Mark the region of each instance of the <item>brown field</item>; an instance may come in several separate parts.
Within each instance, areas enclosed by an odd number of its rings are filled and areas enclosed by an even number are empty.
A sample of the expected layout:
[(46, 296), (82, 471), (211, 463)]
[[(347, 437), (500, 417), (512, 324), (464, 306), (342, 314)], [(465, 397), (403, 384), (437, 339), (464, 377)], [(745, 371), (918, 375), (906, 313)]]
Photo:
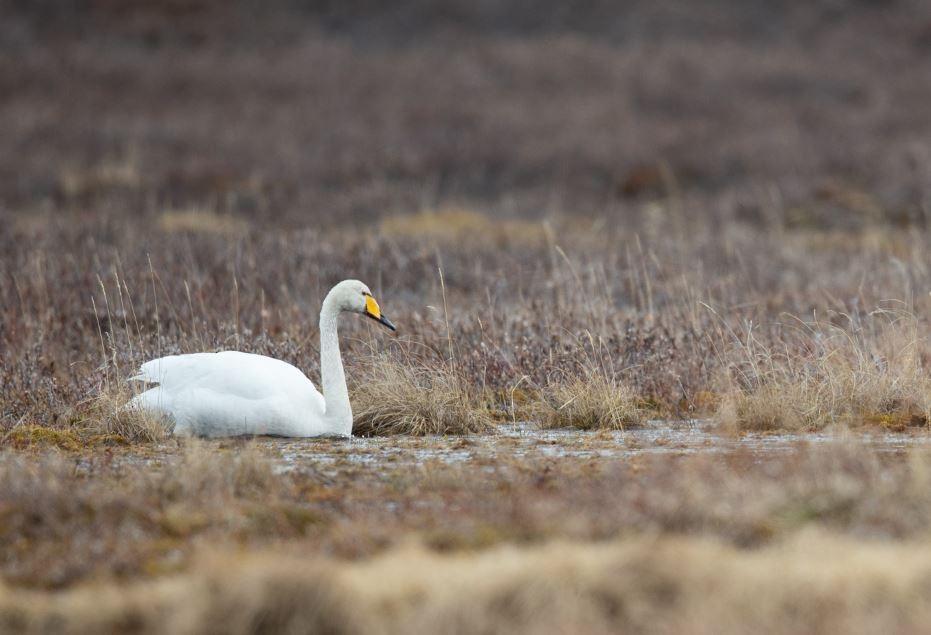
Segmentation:
[[(919, 0), (645, 2), (404, 2), (389, 11), (379, 3), (222, 3), (209, 0), (0, 3), (0, 632), (660, 633), (924, 633), (931, 627), (931, 456), (927, 446), (931, 412), (931, 267), (931, 9)], [(173, 439), (161, 423), (119, 411), (132, 390), (126, 379), (141, 362), (163, 354), (232, 348), (279, 357), (318, 379), (318, 305), (331, 284), (349, 276), (367, 281), (399, 332), (344, 318), (340, 334), (356, 419), (354, 441)]]

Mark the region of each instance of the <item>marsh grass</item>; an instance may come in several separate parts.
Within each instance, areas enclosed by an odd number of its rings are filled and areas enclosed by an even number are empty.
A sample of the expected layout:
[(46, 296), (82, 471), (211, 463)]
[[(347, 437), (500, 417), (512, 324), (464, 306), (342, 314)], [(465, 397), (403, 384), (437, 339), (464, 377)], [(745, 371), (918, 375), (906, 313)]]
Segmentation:
[[(637, 0), (616, 11), (577, 3), (417, 3), (374, 13), (368, 3), (273, 3), (261, 12), (249, 3), (69, 3), (5, 3), (0, 35), (13, 63), (0, 62), (4, 140), (0, 160), (0, 631), (52, 632), (607, 633), (927, 633), (931, 472), (926, 452), (805, 442), (778, 457), (743, 451), (694, 456), (641, 452), (627, 460), (561, 457), (550, 434), (521, 455), (503, 434), (491, 439), (424, 437), (391, 440), (416, 456), (408, 464), (340, 441), (160, 442), (145, 422), (119, 420), (117, 405), (88, 402), (101, 392), (114, 395), (139, 362), (166, 354), (233, 348), (280, 358), (314, 375), (318, 302), (332, 284), (351, 275), (370, 284), (406, 339), (431, 353), (370, 365), (360, 323), (340, 324), (359, 425), (402, 434), (480, 429), (490, 406), (512, 419), (535, 403), (549, 425), (614, 428), (659, 405), (675, 417), (713, 409), (737, 431), (924, 427), (928, 414), (929, 250), (930, 82), (926, 1), (838, 2), (797, 4), (774, 22), (764, 4), (725, 0), (719, 12)], [(337, 448), (327, 462), (300, 452), (274, 470), (263, 453), (295, 448)], [(470, 458), (455, 466), (418, 458), (419, 447), (461, 448)], [(616, 445), (618, 434), (581, 434), (583, 449)], [(873, 315), (897, 298), (912, 321)], [(197, 559), (204, 548), (218, 554), (212, 565)], [(819, 45), (799, 49), (799, 34)]]
[(54, 589), (92, 580), (138, 579), (189, 571), (200, 548), (230, 549), (239, 553), (265, 547), (312, 558), (323, 554), (360, 561), (417, 539), (443, 553), (472, 554), (504, 544), (538, 545), (553, 540), (586, 543), (642, 533), (702, 537), (741, 547), (762, 547), (815, 527), (839, 537), (871, 536), (890, 540), (924, 541), (931, 514), (929, 455), (918, 447), (901, 456), (850, 440), (822, 446), (803, 444), (794, 452), (757, 455), (739, 451), (708, 454), (645, 453), (621, 462), (609, 450), (617, 442), (600, 435), (567, 438), (566, 448), (582, 443), (593, 451), (590, 460), (559, 459), (551, 438), (521, 454), (509, 452), (508, 436), (481, 443), (435, 437), (411, 440), (399, 446), (416, 452), (418, 447), (460, 448), (472, 455), (468, 461), (451, 463), (385, 454), (377, 461), (356, 460), (276, 462), (279, 442), (186, 440), (168, 443), (156, 453), (137, 446), (85, 449), (82, 453), (5, 451), (0, 454), (0, 511), (0, 573), (9, 585)]
[(542, 428), (573, 428), (585, 430), (600, 429), (622, 430), (626, 427), (639, 426), (644, 422), (645, 413), (635, 392), (628, 386), (619, 382), (610, 380), (597, 373), (585, 378), (579, 378), (567, 383), (552, 383), (536, 393), (536, 399), (525, 406), (525, 416), (538, 423)]
[(166, 499), (183, 501), (193, 507), (223, 507), (231, 504), (238, 499), (274, 499), (280, 483), (275, 478), (271, 462), (254, 443), (247, 441), (235, 441), (224, 446), (198, 439), (186, 439), (183, 443), (183, 450), (178, 461), (172, 469), (164, 473), (159, 483), (159, 491)]
[[(646, 402), (698, 405), (733, 360), (713, 354), (715, 323), (701, 307), (714, 306), (731, 321), (765, 328), (782, 317), (867, 312), (891, 297), (913, 302), (916, 315), (929, 315), (920, 298), (931, 285), (928, 254), (929, 154), (915, 139), (929, 137), (927, 67), (924, 3), (903, 0), (877, 24), (865, 3), (843, 2), (835, 21), (824, 21), (816, 4), (792, 12), (773, 33), (756, 5), (727, 0), (732, 10), (694, 17), (694, 38), (678, 39), (664, 55), (641, 55), (656, 35), (639, 29), (624, 38), (633, 14), (663, 33), (682, 30), (679, 8), (640, 0), (623, 11), (571, 10), (565, 20), (552, 18), (556, 4), (500, 10), (459, 2), (453, 12), (411, 4), (411, 20), (360, 11), (297, 10), (291, 2), (259, 15), (237, 2), (221, 13), (197, 9), (191, 37), (205, 46), (153, 48), (151, 60), (137, 53), (138, 34), (173, 13), (172, 4), (97, 27), (120, 12), (71, 12), (46, 34), (31, 28), (50, 19), (43, 4), (17, 3), (0, 26), (0, 39), (13, 41), (32, 85), (4, 110), (7, 143), (0, 155), (0, 225), (0, 366), (0, 426), (64, 427), (63, 413), (88, 396), (103, 371), (123, 378), (139, 361), (167, 353), (234, 348), (276, 355), (305, 369), (320, 298), (334, 282), (353, 275), (370, 283), (411, 337), (437, 350), (451, 337), (462, 352), (458, 373), (470, 391), (504, 392), (526, 375), (540, 388), (561, 372), (571, 383), (587, 360), (580, 333), (603, 339), (598, 362)], [(756, 333), (774, 358), (773, 386), (807, 382), (806, 357), (819, 355), (773, 329)], [(435, 270), (441, 265), (448, 275), (449, 329), (435, 329), (427, 308), (439, 303)], [(821, 426), (820, 406), (761, 418), (766, 426)], [(116, 59), (135, 82), (83, 81)], [(824, 46), (801, 56), (794, 34), (812, 27)], [(873, 38), (891, 55), (859, 59), (859, 34)], [(863, 96), (907, 94), (911, 98), (865, 112)], [(245, 105), (230, 92), (260, 79), (276, 89), (256, 91)], [(894, 406), (895, 396), (866, 416), (892, 417), (924, 405)], [(44, 86), (75, 96), (51, 114)], [(677, 65), (697, 58), (714, 61), (688, 70), (696, 81), (680, 81)], [(370, 31), (384, 36), (377, 53), (354, 45)], [(232, 64), (221, 43), (242, 42)], [(290, 30), (318, 33), (306, 47)], [(74, 59), (76, 73), (62, 73), (58, 59)], [(789, 133), (786, 113), (807, 113)], [(739, 399), (758, 390), (752, 381), (738, 386)], [(795, 391), (821, 402), (824, 389)], [(720, 143), (707, 143), (708, 131), (723, 131)], [(436, 79), (434, 90), (422, 92), (425, 75)], [(328, 116), (305, 116), (308, 102)], [(108, 126), (73, 126), (104, 117)], [(731, 95), (748, 96), (737, 113)], [(74, 38), (88, 40), (77, 58)]]
[(164, 418), (136, 409), (126, 407), (129, 396), (128, 391), (105, 390), (67, 410), (61, 417), (66, 423), (53, 426), (22, 423), (12, 427), (0, 436), (0, 446), (6, 445), (22, 449), (28, 448), (39, 449), (52, 447), (71, 452), (98, 446), (136, 444), (154, 444), (165, 441), (171, 436), (172, 423)]
[(353, 434), (364, 436), (373, 436), (399, 434), (418, 435), (436, 435), (485, 433), (493, 431), (494, 423), (482, 402), (469, 385), (448, 363), (429, 364), (400, 361), (385, 354), (378, 354), (365, 361), (367, 368), (364, 376), (356, 385), (351, 394), (354, 415)]
[(818, 632), (875, 633), (877, 628), (907, 635), (927, 632), (931, 608), (922, 598), (931, 567), (931, 551), (927, 544), (887, 545), (873, 541), (841, 540), (823, 532), (809, 532), (783, 544), (748, 551), (696, 538), (631, 538), (590, 545), (555, 543), (526, 548), (498, 547), (468, 557), (430, 553), (414, 546), (395, 550), (369, 561), (349, 564), (320, 558), (287, 558), (271, 553), (242, 558), (217, 551), (200, 559), (192, 571), (160, 580), (125, 585), (85, 586), (54, 594), (0, 588), (0, 626), (19, 633), (123, 633), (128, 623), (144, 633), (262, 633), (391, 634), (532, 632), (547, 635), (577, 631), (598, 635), (621, 632), (720, 633), (727, 635), (757, 631), (789, 635), (817, 626)]
[(140, 409), (126, 406), (131, 396), (127, 388), (100, 392), (86, 407), (79, 408), (72, 426), (80, 430), (123, 440), (130, 443), (154, 443), (163, 441), (171, 435), (173, 424), (167, 419)]
[(927, 427), (931, 413), (931, 378), (925, 365), (931, 351), (927, 337), (923, 335), (916, 317), (911, 313), (880, 311), (856, 320), (856, 327), (843, 327), (817, 322), (804, 324), (804, 329), (788, 334), (787, 341), (802, 339), (794, 348), (798, 353), (779, 352), (759, 344), (749, 332), (734, 357), (734, 387), (723, 400), (717, 415), (723, 426), (738, 430), (819, 430), (834, 424), (855, 428), (870, 425), (900, 430), (911, 427)]
[[(169, 573), (187, 564), (186, 555), (200, 537), (259, 536), (272, 531), (281, 536), (300, 536), (320, 515), (304, 513), (289, 491), (290, 479), (274, 475), (269, 461), (246, 441), (224, 445), (193, 440), (147, 453), (140, 448), (132, 461), (114, 466), (125, 448), (114, 444), (102, 453), (99, 445), (91, 449), (80, 436), (81, 447), (58, 453), (45, 444), (43, 452), (33, 454), (7, 450), (0, 454), (0, 475), (5, 483), (0, 502), (5, 512), (0, 534), (6, 582), (53, 587), (71, 584), (77, 579), (99, 575), (155, 575)], [(160, 462), (155, 465), (146, 462), (151, 458)]]
[[(352, 394), (358, 434), (453, 434), (493, 430), (490, 418), (536, 420), (546, 427), (615, 428), (642, 424), (646, 412), (663, 417), (700, 416), (711, 410), (724, 425), (736, 430), (817, 430), (832, 425), (875, 425), (898, 429), (927, 424), (931, 401), (926, 371), (931, 350), (926, 340), (928, 302), (911, 290), (927, 281), (919, 260), (925, 244), (891, 231), (919, 281), (902, 283), (898, 267), (876, 265), (871, 285), (850, 303), (874, 306), (886, 288), (910, 300), (899, 309), (832, 311), (829, 319), (806, 320), (787, 310), (776, 319), (753, 303), (734, 311), (710, 310), (702, 297), (724, 296), (730, 305), (747, 296), (764, 306), (782, 284), (810, 304), (818, 300), (787, 278), (758, 290), (735, 279), (718, 289), (709, 275), (686, 271), (672, 251), (644, 246), (639, 240), (623, 243), (624, 254), (601, 250), (604, 239), (569, 238), (565, 246), (547, 242), (510, 251), (491, 245), (457, 243), (416, 252), (412, 245), (386, 238), (345, 244), (349, 252), (391, 254), (396, 286), (379, 294), (404, 331), (404, 337), (431, 354), (378, 356), (360, 338), (342, 336), (343, 354), (355, 377)], [(163, 423), (119, 408), (129, 395), (125, 379), (143, 360), (167, 353), (234, 348), (281, 358), (313, 374), (314, 303), (327, 286), (297, 292), (314, 263), (341, 272), (355, 267), (329, 245), (282, 236), (203, 237), (196, 233), (162, 243), (172, 262), (204, 257), (200, 264), (159, 270), (147, 259), (128, 264), (117, 254), (108, 272), (62, 287), (69, 268), (49, 254), (31, 265), (30, 276), (0, 282), (0, 294), (18, 302), (3, 322), (11, 354), (0, 360), (0, 406), (6, 432), (20, 425), (67, 429), (85, 426), (90, 432), (131, 443), (164, 439)], [(736, 250), (762, 249), (786, 266), (807, 240), (777, 238), (767, 243), (735, 231)], [(838, 236), (831, 257), (857, 253), (874, 245), (881, 260), (886, 247), (874, 237)], [(280, 249), (288, 282), (272, 300), (276, 276), (259, 253)], [(244, 275), (224, 270), (224, 249), (236, 244), (246, 251)], [(840, 294), (851, 292), (853, 273), (838, 272), (826, 282)], [(54, 321), (66, 313), (82, 316), (66, 339)], [(720, 268), (708, 251), (692, 250), (684, 261), (705, 260)], [(75, 248), (67, 226), (55, 226), (55, 238)], [(517, 263), (532, 268), (511, 281), (506, 275)], [(815, 263), (795, 266), (797, 276), (814, 275)], [(71, 364), (71, 345), (84, 352), (81, 362)], [(435, 274), (442, 260), (449, 280)], [(333, 241), (349, 241), (343, 233), (333, 232)], [(777, 305), (798, 309), (803, 300)]]

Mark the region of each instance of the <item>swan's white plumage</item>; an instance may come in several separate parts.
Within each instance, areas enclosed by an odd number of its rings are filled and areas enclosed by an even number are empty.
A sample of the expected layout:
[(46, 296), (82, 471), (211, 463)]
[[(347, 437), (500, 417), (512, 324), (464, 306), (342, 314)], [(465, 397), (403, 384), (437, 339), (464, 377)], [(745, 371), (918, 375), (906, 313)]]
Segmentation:
[[(209, 436), (234, 436), (246, 434), (262, 434), (286, 436), (315, 436), (313, 428), (305, 423), (322, 420), (326, 409), (324, 397), (299, 369), (283, 361), (268, 357), (235, 351), (169, 356), (146, 362), (132, 379), (160, 384), (135, 397), (132, 404), (167, 415), (174, 421), (175, 433)], [(326, 433), (321, 426), (319, 433)]]
[(131, 379), (157, 385), (134, 397), (127, 406), (166, 417), (173, 422), (175, 433), (214, 437), (246, 435), (272, 435), (294, 437), (333, 436), (351, 436), (352, 414), (338, 345), (337, 322), (339, 314), (346, 311), (362, 313), (393, 329), (391, 322), (382, 315), (368, 288), (360, 281), (348, 280), (337, 284), (324, 299), (320, 319), (322, 395), (300, 370), (288, 363), (269, 357), (235, 351), (167, 356), (146, 362)]

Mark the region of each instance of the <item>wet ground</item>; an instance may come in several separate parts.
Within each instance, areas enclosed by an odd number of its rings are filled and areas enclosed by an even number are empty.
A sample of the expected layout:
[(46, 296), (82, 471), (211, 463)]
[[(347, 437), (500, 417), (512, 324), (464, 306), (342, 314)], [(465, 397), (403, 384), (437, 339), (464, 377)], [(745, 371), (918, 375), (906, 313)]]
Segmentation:
[[(491, 463), (498, 459), (628, 459), (645, 455), (685, 455), (712, 454), (739, 451), (763, 458), (776, 454), (788, 453), (803, 447), (855, 441), (881, 452), (897, 453), (910, 449), (931, 449), (931, 435), (926, 432), (853, 431), (843, 430), (810, 433), (747, 433), (736, 435), (722, 433), (709, 420), (674, 421), (655, 421), (642, 428), (627, 430), (543, 430), (531, 423), (503, 424), (495, 434), (439, 437), (394, 436), (342, 439), (289, 439), (268, 437), (216, 441), (218, 449), (232, 450), (244, 443), (254, 443), (273, 461), (277, 472), (287, 472), (309, 467), (325, 471), (329, 467), (390, 465), (394, 467), (432, 462), (450, 464), (470, 462)], [(139, 454), (131, 452), (114, 458), (118, 464), (124, 462), (134, 465), (159, 465), (176, 454), (181, 446), (176, 439)]]
[(595, 541), (642, 533), (711, 538), (742, 547), (763, 545), (792, 536), (802, 528), (816, 526), (835, 535), (891, 539), (926, 538), (931, 516), (931, 435), (925, 429), (897, 432), (877, 428), (819, 433), (727, 435), (710, 420), (681, 422), (653, 421), (643, 428), (617, 431), (540, 430), (535, 424), (500, 424), (495, 435), (310, 439), (256, 438), (205, 440), (176, 438), (160, 444), (96, 445), (74, 451), (51, 448), (5, 452), (0, 467), (4, 523), (0, 523), (0, 574), (18, 584), (52, 588), (107, 576), (147, 577), (186, 569), (200, 548), (284, 548), (358, 561), (410, 541), (419, 541), (434, 550), (464, 552), (504, 543), (523, 544), (553, 540)]
[(619, 460), (645, 454), (683, 454), (716, 453), (741, 450), (762, 456), (774, 453), (790, 452), (802, 445), (835, 443), (854, 438), (881, 451), (898, 452), (909, 448), (924, 447), (931, 449), (931, 435), (924, 433), (874, 432), (865, 433), (839, 432), (726, 435), (716, 431), (711, 421), (694, 420), (682, 422), (654, 422), (645, 428), (611, 431), (542, 430), (530, 423), (503, 425), (496, 434), (464, 437), (383, 437), (342, 440), (262, 440), (280, 459), (280, 470), (286, 471), (310, 464), (365, 464), (388, 462), (393, 464), (416, 463), (433, 460), (449, 463), (494, 459), (500, 455), (512, 458), (535, 458), (544, 457), (586, 459), (615, 457)]

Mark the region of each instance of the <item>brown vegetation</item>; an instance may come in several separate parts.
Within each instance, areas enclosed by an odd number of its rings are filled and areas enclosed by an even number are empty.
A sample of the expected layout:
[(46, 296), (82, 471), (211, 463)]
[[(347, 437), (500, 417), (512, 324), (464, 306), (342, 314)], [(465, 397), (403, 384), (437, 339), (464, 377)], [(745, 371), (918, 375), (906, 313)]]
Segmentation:
[(894, 429), (909, 427), (927, 427), (931, 413), (931, 375), (925, 365), (931, 353), (919, 322), (913, 314), (877, 310), (866, 322), (848, 326), (814, 323), (800, 325), (800, 333), (787, 335), (779, 352), (767, 349), (749, 332), (742, 341), (745, 358), (735, 359), (734, 388), (723, 402), (717, 415), (724, 425), (740, 430), (818, 430), (830, 425), (857, 427), (872, 424)]
[[(394, 17), (366, 4), (335, 11), (315, 4), (302, 14), (285, 2), (257, 16), (244, 4), (197, 3), (198, 10), (175, 15), (172, 3), (116, 11), (17, 6), (0, 27), (0, 39), (23, 64), (0, 64), (0, 83), (10, 84), (0, 111), (8, 141), (0, 151), (0, 342), (0, 426), (70, 427), (76, 403), (126, 389), (119, 383), (141, 360), (170, 352), (235, 348), (276, 355), (314, 374), (317, 302), (334, 282), (349, 275), (369, 281), (401, 328), (400, 337), (437, 354), (404, 381), (429, 393), (425, 378), (443, 357), (459, 359), (453, 382), (470, 397), (456, 400), (480, 420), (487, 410), (514, 417), (506, 398), (515, 386), (535, 387), (544, 412), (562, 413), (594, 369), (637, 403), (673, 416), (719, 416), (736, 429), (817, 429), (833, 423), (911, 424), (927, 419), (926, 351), (928, 151), (919, 141), (931, 128), (927, 112), (929, 61), (919, 37), (927, 20), (924, 3), (904, 0), (888, 11), (846, 1), (829, 17), (821, 5), (779, 10), (736, 3), (717, 17), (643, 2), (560, 10), (561, 23), (540, 6), (528, 23), (519, 9), (455, 3), (460, 21), (416, 2)], [(364, 399), (369, 347), (380, 348), (386, 337), (363, 342), (356, 324), (344, 326), (354, 392)], [(628, 425), (637, 417), (613, 407), (548, 419), (548, 425)], [(902, 353), (877, 348), (902, 329), (875, 309), (905, 314), (914, 332)], [(399, 413), (395, 406), (390, 420), (416, 422), (420, 430), (454, 430), (437, 412)], [(863, 57), (862, 32), (878, 44)], [(799, 32), (819, 45), (802, 53)], [(373, 48), (352, 45), (376, 32)]]
[(530, 420), (538, 422), (545, 428), (575, 428), (585, 430), (601, 428), (622, 429), (626, 426), (641, 425), (645, 414), (638, 406), (637, 397), (629, 387), (612, 382), (596, 373), (585, 378), (574, 379), (570, 384), (553, 383), (540, 392), (538, 401), (534, 403), (527, 409), (526, 413)]
[[(930, 266), (931, 64), (927, 1), (723, 2), (698, 10), (688, 0), (558, 3), (432, 2), (266, 2), (260, 12), (247, 2), (0, 2), (0, 632), (448, 632), (857, 633), (929, 631), (931, 464), (923, 446), (931, 417)], [(347, 276), (366, 280), (400, 330), (394, 335), (347, 315), (340, 336), (360, 440), (174, 440), (163, 423), (121, 408), (132, 391), (125, 381), (143, 360), (166, 354), (233, 348), (283, 358), (317, 380), (317, 312), (328, 287)], [(650, 419), (712, 418), (727, 435), (682, 447)], [(774, 438), (785, 441), (779, 452), (753, 450)], [(805, 432), (792, 446), (773, 432)]]
[[(188, 570), (192, 558), (205, 548), (282, 548), (306, 555), (364, 559), (414, 539), (437, 551), (471, 552), (504, 543), (537, 544), (556, 540), (590, 542), (637, 534), (683, 534), (719, 540), (740, 547), (758, 547), (814, 527), (835, 535), (883, 540), (925, 540), (931, 517), (931, 469), (927, 453), (917, 448), (905, 454), (851, 441), (818, 446), (797, 445), (792, 452), (767, 454), (741, 450), (711, 454), (669, 448), (662, 438), (640, 441), (640, 452), (618, 453), (619, 441), (610, 435), (564, 436), (517, 445), (513, 436), (499, 435), (480, 442), (441, 437), (395, 442), (372, 454), (353, 442), (302, 441), (282, 449), (281, 442), (175, 442), (142, 450), (137, 446), (96, 447), (56, 454), (50, 444), (0, 454), (0, 510), (0, 575), (11, 585), (57, 588), (93, 579), (132, 579)], [(461, 458), (446, 462), (437, 451), (456, 452)]]
[(401, 361), (382, 355), (374, 355), (366, 361), (368, 368), (351, 395), (354, 413), (353, 434), (363, 436), (394, 434), (427, 435), (462, 434), (491, 432), (494, 426), (489, 415), (476, 395), (469, 393), (475, 391), (466, 378), (459, 375), (451, 362), (431, 366), (409, 356)]
[(526, 632), (552, 634), (581, 631), (588, 633), (707, 633), (736, 634), (757, 631), (785, 635), (803, 632), (869, 634), (881, 627), (900, 634), (924, 633), (931, 617), (926, 585), (931, 572), (931, 550), (926, 543), (889, 546), (861, 540), (840, 540), (816, 532), (751, 553), (709, 541), (683, 538), (629, 539), (596, 545), (555, 544), (525, 549), (497, 548), (476, 556), (448, 556), (407, 548), (361, 564), (334, 563), (322, 558), (299, 562), (272, 554), (242, 558), (214, 556), (189, 573), (122, 589), (101, 586), (79, 588), (58, 596), (0, 589), (0, 624), (4, 630), (27, 633), (239, 633), (412, 634), (444, 632), (462, 634)]
[[(282, 475), (271, 472), (275, 444), (193, 442), (145, 467), (130, 455), (91, 456), (90, 462), (2, 454), (3, 576), (8, 585), (0, 588), (0, 622), (7, 631), (44, 632), (54, 622), (61, 632), (216, 632), (278, 632), (289, 627), (336, 632), (564, 632), (580, 626), (588, 632), (744, 632), (761, 628), (786, 634), (818, 625), (827, 631), (874, 632), (876, 623), (900, 632), (920, 632), (930, 619), (924, 598), (929, 571), (928, 524), (931, 517), (931, 465), (926, 451), (894, 454), (851, 441), (797, 448), (789, 455), (644, 455), (621, 462), (611, 459), (582, 462), (533, 456), (505, 460), (486, 453), (506, 441), (499, 439), (463, 463), (382, 460), (320, 467), (308, 464)], [(65, 595), (17, 588), (23, 586), (72, 586)]]

